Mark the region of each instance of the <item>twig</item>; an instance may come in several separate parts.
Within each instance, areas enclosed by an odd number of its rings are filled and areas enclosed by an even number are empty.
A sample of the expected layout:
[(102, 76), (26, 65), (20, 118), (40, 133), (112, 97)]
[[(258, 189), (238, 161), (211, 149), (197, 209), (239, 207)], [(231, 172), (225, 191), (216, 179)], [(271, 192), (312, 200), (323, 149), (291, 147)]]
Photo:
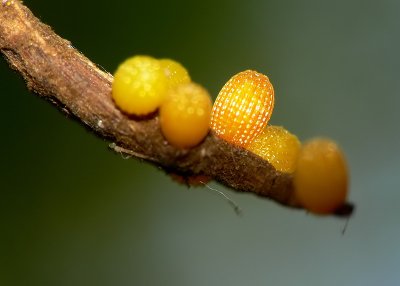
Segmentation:
[[(148, 161), (166, 170), (185, 175), (202, 174), (209, 176), (237, 191), (248, 192), (272, 199), (286, 207), (301, 208), (293, 195), (292, 179), (290, 175), (276, 171), (273, 166), (248, 151), (231, 145), (219, 139), (210, 133), (202, 144), (190, 150), (180, 150), (173, 147), (164, 140), (159, 128), (158, 116), (141, 120), (130, 118), (116, 108), (111, 98), (111, 89), (112, 75), (100, 69), (72, 46), (69, 42), (55, 34), (50, 27), (42, 23), (19, 0), (2, 0), (0, 4), (0, 49), (10, 66), (21, 74), (30, 90), (54, 104), (62, 111), (72, 116), (99, 136), (112, 142), (111, 148), (116, 151)], [(351, 204), (345, 204), (336, 214), (349, 217), (353, 208)]]

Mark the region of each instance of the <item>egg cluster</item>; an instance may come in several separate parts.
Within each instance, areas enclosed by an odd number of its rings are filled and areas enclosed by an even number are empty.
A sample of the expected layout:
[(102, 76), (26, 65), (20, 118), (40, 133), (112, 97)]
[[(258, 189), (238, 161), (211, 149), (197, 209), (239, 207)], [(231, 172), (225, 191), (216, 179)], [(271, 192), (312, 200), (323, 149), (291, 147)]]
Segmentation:
[(112, 96), (117, 107), (129, 115), (142, 116), (155, 112), (158, 108), (160, 111), (160, 125), (162, 133), (168, 142), (178, 148), (191, 148), (198, 144), (204, 139), (208, 132), (212, 103), (210, 96), (206, 90), (197, 84), (192, 82), (186, 69), (179, 63), (170, 59), (161, 59), (159, 60), (149, 56), (135, 56), (123, 62), (118, 68), (114, 75), (114, 79), (112, 87)]
[[(274, 89), (267, 76), (252, 70), (246, 70), (235, 75), (222, 87), (213, 106), (207, 91), (201, 86), (193, 82), (185, 68), (177, 62), (170, 59), (157, 59), (147, 56), (134, 56), (121, 64), (116, 71), (112, 88), (112, 96), (116, 105), (128, 115), (143, 116), (159, 110), (160, 128), (166, 140), (172, 145), (178, 148), (191, 148), (197, 145), (206, 137), (210, 128), (216, 136), (234, 145), (247, 149), (267, 161), (279, 172), (290, 174), (293, 178), (295, 196), (302, 205), (310, 211), (319, 214), (332, 213), (344, 204), (347, 196), (348, 180), (347, 170), (344, 157), (339, 148), (333, 141), (326, 139), (315, 139), (302, 146), (298, 138), (281, 126), (267, 126), (275, 105)], [(193, 183), (189, 178), (184, 179), (185, 183), (193, 184), (199, 180), (195, 175)], [(207, 180), (200, 175), (201, 185)]]
[(233, 144), (247, 149), (270, 163), (278, 171), (291, 174), (293, 178), (295, 195), (302, 205), (309, 211), (320, 214), (332, 213), (344, 204), (346, 199), (348, 186), (347, 171), (344, 158), (339, 148), (333, 141), (326, 139), (316, 139), (302, 146), (297, 137), (282, 127), (276, 126), (267, 126), (274, 107), (274, 89), (267, 76), (251, 70), (247, 70), (232, 77), (222, 88), (213, 106), (210, 126), (215, 135)]

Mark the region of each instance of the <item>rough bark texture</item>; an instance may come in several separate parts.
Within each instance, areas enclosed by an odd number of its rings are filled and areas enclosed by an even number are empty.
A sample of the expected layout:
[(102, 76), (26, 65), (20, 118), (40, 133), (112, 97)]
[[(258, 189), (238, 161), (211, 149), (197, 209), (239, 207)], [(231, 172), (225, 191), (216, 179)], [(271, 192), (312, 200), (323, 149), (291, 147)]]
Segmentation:
[[(29, 89), (54, 104), (65, 113), (71, 115), (99, 136), (113, 142), (109, 146), (116, 151), (125, 153), (150, 162), (166, 170), (185, 175), (202, 174), (209, 176), (237, 191), (248, 192), (272, 199), (285, 206), (297, 208), (301, 207), (294, 197), (291, 176), (277, 171), (272, 165), (247, 151), (224, 142), (210, 133), (201, 145), (191, 150), (178, 150), (167, 143), (161, 134), (157, 115), (148, 119), (131, 119), (116, 108), (111, 98), (111, 89), (112, 75), (100, 69), (72, 46), (69, 42), (55, 34), (50, 27), (40, 22), (19, 0), (2, 0), (0, 6), (0, 49), (10, 66), (22, 75)], [(336, 212), (336, 215), (349, 216), (353, 208), (351, 204), (346, 204)]]

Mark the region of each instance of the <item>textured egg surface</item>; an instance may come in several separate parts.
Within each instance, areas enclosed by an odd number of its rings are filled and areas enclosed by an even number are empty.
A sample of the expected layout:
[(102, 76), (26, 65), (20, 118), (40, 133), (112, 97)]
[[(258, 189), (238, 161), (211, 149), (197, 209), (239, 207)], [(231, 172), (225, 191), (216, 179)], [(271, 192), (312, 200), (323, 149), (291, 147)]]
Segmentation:
[(171, 59), (160, 59), (159, 61), (165, 75), (167, 79), (168, 88), (173, 88), (180, 84), (185, 83), (187, 83), (191, 81), (189, 74), (185, 68), (178, 62)]
[(159, 106), (164, 98), (168, 86), (167, 79), (160, 64), (159, 60), (148, 56), (134, 56), (121, 63), (114, 75), (114, 78), (112, 86), (112, 96), (116, 105), (123, 111), (129, 114), (140, 116), (148, 114), (155, 111)]
[(200, 143), (209, 132), (209, 128), (212, 104), (211, 98), (206, 90), (199, 85), (191, 82), (192, 83), (181, 84), (169, 91), (163, 103), (160, 108), (160, 123), (162, 132), (168, 142), (176, 147), (183, 148), (190, 148)]
[(261, 133), (266, 126), (272, 113), (274, 105), (274, 89), (267, 76), (252, 70), (246, 70), (232, 77), (222, 88), (213, 106), (211, 121), (211, 127), (217, 136), (231, 143), (242, 147), (246, 147), (253, 141), (255, 137)]
[(267, 126), (260, 135), (257, 136), (250, 144), (247, 148), (249, 150), (271, 163), (276, 169), (282, 172), (292, 173), (295, 170), (299, 153), (301, 148), (301, 144), (297, 137), (282, 127), (278, 126)]

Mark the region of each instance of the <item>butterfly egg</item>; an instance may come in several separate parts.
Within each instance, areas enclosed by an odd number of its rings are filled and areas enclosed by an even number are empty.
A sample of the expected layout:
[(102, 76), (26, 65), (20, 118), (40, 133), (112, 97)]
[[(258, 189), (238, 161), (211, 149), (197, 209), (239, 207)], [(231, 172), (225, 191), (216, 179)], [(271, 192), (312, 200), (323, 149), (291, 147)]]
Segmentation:
[(114, 75), (114, 80), (112, 86), (112, 96), (117, 106), (126, 113), (139, 116), (148, 114), (155, 111), (160, 105), (166, 92), (168, 86), (166, 77), (160, 63), (157, 59), (147, 56), (134, 56), (124, 61), (118, 68)]
[(235, 75), (223, 86), (213, 106), (210, 126), (217, 136), (233, 144), (243, 147), (248, 146), (254, 139), (258, 135), (262, 132), (267, 125), (273, 110), (274, 104), (274, 89), (267, 76), (252, 70), (246, 70)]
[(301, 147), (301, 144), (297, 137), (282, 127), (278, 126), (267, 126), (250, 144), (247, 149), (259, 156), (273, 165), (278, 171), (290, 173), (294, 172)]
[(204, 88), (197, 84), (190, 82), (191, 83), (181, 84), (168, 92), (165, 99), (160, 108), (160, 124), (162, 133), (169, 143), (179, 148), (190, 148), (200, 143), (208, 133), (211, 113), (212, 103), (211, 99), (208, 93)]
[(345, 203), (348, 190), (348, 173), (344, 156), (335, 142), (328, 139), (313, 139), (303, 146), (297, 162), (297, 167), (294, 173), (293, 181), (296, 196), (303, 206), (311, 212), (319, 214), (328, 214), (333, 212)]
[(180, 84), (185, 83), (187, 83), (191, 81), (191, 79), (186, 69), (179, 63), (173, 60), (169, 59), (161, 59), (159, 61), (163, 70), (165, 76), (166, 76), (167, 80), (168, 88), (173, 88)]

